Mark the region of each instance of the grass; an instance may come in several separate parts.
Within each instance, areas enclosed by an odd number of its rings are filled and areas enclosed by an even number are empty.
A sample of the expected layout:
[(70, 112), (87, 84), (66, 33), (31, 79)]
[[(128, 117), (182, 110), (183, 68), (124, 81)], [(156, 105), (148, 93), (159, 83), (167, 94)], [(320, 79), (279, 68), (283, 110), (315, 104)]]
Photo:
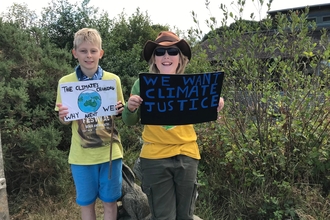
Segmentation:
[[(71, 194), (67, 195), (65, 200), (61, 201), (54, 197), (52, 198), (32, 199), (34, 198), (25, 199), (25, 202), (19, 205), (19, 208), (16, 207), (16, 213), (10, 216), (10, 220), (80, 220), (80, 207), (75, 202), (75, 190), (70, 190)], [(330, 196), (324, 197), (321, 194), (321, 188), (307, 186), (299, 189), (294, 189), (295, 198), (303, 202), (294, 207), (294, 211), (299, 219), (310, 220), (319, 220), (330, 219), (329, 209), (330, 211)], [(244, 210), (240, 207), (236, 206), (243, 201), (244, 203), (251, 202), (251, 199), (247, 198), (240, 194), (238, 197), (228, 197), (227, 200), (231, 202), (232, 206), (223, 206), (215, 208), (214, 206), (221, 205), (214, 203), (217, 196), (210, 194), (203, 200), (200, 198), (197, 200), (195, 214), (205, 220), (228, 219), (233, 219), (233, 216), (240, 216)], [(103, 220), (103, 206), (101, 201), (97, 199), (96, 206), (97, 220)], [(250, 207), (250, 211), (255, 211), (254, 207)], [(259, 189), (262, 191), (265, 189)]]
[[(75, 199), (75, 192), (76, 191), (72, 190), (72, 195), (68, 195), (67, 200), (63, 201), (59, 201), (55, 198), (44, 198), (41, 202), (40, 199), (33, 202), (27, 201), (21, 206), (20, 211), (10, 216), (10, 220), (81, 220), (80, 213), (80, 207), (76, 204)], [(97, 200), (96, 204), (96, 208), (97, 220), (103, 220), (103, 206), (101, 201)]]

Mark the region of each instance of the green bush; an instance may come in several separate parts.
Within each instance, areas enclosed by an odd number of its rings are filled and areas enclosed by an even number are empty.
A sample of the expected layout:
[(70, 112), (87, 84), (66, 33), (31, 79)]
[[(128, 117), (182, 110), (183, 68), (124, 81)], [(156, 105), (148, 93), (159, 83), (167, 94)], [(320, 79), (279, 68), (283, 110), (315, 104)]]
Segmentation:
[[(196, 126), (202, 155), (199, 174), (201, 204), (206, 201), (214, 207), (212, 219), (300, 219), (308, 214), (316, 219), (325, 219), (329, 214), (328, 208), (329, 178), (328, 171), (330, 164), (329, 158), (330, 148), (329, 135), (330, 123), (329, 86), (330, 72), (329, 57), (330, 47), (327, 33), (321, 30), (322, 35), (320, 39), (312, 38), (311, 33), (316, 32), (315, 25), (306, 21), (307, 11), (299, 15), (295, 13), (277, 15), (275, 20), (266, 19), (260, 23), (263, 29), (252, 27), (248, 21), (236, 20), (235, 26), (224, 28), (220, 35), (210, 34), (208, 40), (204, 42), (210, 51), (214, 51), (214, 60), (221, 61), (216, 68), (225, 72), (225, 79), (223, 93), (225, 97), (225, 107), (220, 121)], [(313, 211), (306, 203), (306, 198), (323, 204), (320, 212)], [(328, 64), (322, 67), (322, 63)]]
[(10, 211), (14, 212), (21, 209), (18, 201), (33, 197), (38, 197), (43, 195), (56, 196), (65, 195), (66, 185), (70, 180), (67, 163), (67, 152), (57, 148), (63, 140), (63, 130), (54, 111), (54, 103), (58, 78), (68, 71), (67, 61), (70, 57), (68, 53), (55, 48), (44, 39), (41, 32), (36, 29), (25, 30), (18, 28), (17, 24), (0, 21), (0, 43), (1, 47), (0, 78), (0, 120), (1, 140), (3, 149), (6, 181), (9, 198)]

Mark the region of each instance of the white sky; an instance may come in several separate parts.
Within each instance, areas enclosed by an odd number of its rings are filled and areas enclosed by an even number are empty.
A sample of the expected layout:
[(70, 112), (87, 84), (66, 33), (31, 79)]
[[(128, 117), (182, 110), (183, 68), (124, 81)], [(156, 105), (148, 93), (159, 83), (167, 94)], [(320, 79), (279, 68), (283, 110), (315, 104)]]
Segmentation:
[[(131, 16), (139, 6), (141, 13), (147, 12), (151, 20), (154, 24), (168, 24), (171, 28), (176, 27), (181, 30), (185, 31), (197, 25), (193, 21), (191, 13), (193, 10), (197, 15), (197, 19), (205, 35), (210, 30), (204, 22), (211, 16), (216, 17), (219, 24), (223, 17), (222, 12), (219, 8), (221, 3), (225, 4), (229, 10), (233, 12), (237, 11), (235, 7), (229, 4), (232, 2), (237, 2), (237, 0), (207, 0), (210, 2), (209, 6), (210, 10), (207, 10), (205, 4), (205, 0), (168, 0), (164, 1), (150, 0), (120, 0), (116, 1), (96, 0), (91, 0), (89, 6), (97, 7), (101, 10), (107, 10), (112, 19), (125, 10), (126, 15)], [(271, 10), (275, 10), (319, 4), (329, 3), (329, 0), (298, 0), (273, 0)], [(43, 7), (47, 7), (50, 0), (44, 0), (40, 1), (36, 0), (1, 0), (0, 9), (0, 13), (5, 11), (10, 6), (14, 3), (26, 3), (29, 9), (40, 13)], [(246, 0), (246, 7), (243, 16), (247, 20), (252, 12), (255, 14), (257, 20), (263, 19), (266, 15), (267, 8), (265, 4), (260, 10), (259, 0)], [(81, 2), (81, 0), (69, 0), (70, 3)], [(268, 0), (263, 1), (268, 2)]]

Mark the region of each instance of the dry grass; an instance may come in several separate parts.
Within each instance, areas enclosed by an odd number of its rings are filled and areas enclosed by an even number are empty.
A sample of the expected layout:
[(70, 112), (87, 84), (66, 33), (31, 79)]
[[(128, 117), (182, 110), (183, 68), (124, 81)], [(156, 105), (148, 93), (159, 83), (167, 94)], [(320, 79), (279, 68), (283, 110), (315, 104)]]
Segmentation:
[[(75, 202), (75, 195), (73, 192), (72, 195), (69, 195), (67, 201), (58, 201), (54, 202), (54, 200), (50, 198), (46, 198), (41, 201), (26, 201), (26, 205), (22, 205), (22, 209), (17, 213), (11, 215), (10, 220), (81, 220), (80, 213), (80, 208)], [(97, 220), (103, 220), (103, 206), (101, 201), (97, 199), (96, 206)]]

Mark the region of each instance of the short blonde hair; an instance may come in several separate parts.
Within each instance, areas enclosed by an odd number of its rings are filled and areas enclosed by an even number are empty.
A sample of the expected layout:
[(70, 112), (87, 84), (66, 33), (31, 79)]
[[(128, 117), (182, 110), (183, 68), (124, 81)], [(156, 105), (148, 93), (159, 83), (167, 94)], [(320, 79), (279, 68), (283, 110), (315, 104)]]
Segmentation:
[[(179, 49), (179, 62), (178, 66), (176, 70), (176, 74), (184, 74), (185, 70), (186, 67), (189, 61), (188, 57), (182, 54), (182, 53)], [(152, 73), (160, 73), (160, 72), (155, 63), (155, 57), (154, 52), (149, 61), (149, 72)]]
[(98, 46), (100, 50), (101, 48), (102, 50), (102, 41), (101, 37), (99, 33), (96, 29), (88, 28), (83, 28), (81, 29), (75, 33), (74, 38), (73, 45), (74, 49), (78, 49), (77, 48), (81, 43), (85, 42), (89, 42)]

